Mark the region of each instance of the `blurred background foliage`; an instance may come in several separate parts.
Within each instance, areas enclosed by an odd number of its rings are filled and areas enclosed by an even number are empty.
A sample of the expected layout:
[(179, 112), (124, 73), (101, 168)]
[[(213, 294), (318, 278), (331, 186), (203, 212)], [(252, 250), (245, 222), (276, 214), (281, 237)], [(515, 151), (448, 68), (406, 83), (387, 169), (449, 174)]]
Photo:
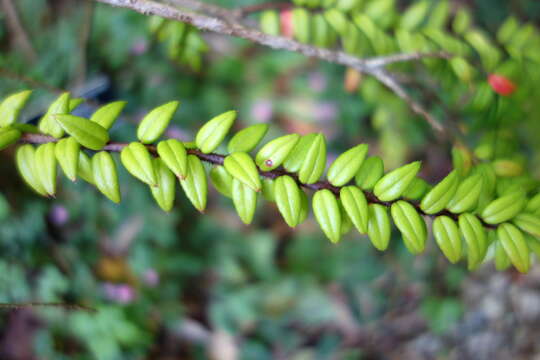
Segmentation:
[[(337, 246), (329, 243), (311, 219), (293, 232), (285, 225), (273, 204), (260, 204), (253, 225), (244, 227), (234, 213), (231, 201), (212, 192), (206, 215), (198, 214), (181, 195), (172, 213), (164, 214), (153, 202), (149, 191), (124, 172), (120, 174), (124, 201), (116, 206), (87, 185), (64, 180), (55, 199), (38, 199), (15, 174), (12, 150), (0, 153), (0, 303), (66, 303), (92, 307), (96, 312), (37, 306), (18, 310), (0, 309), (0, 359), (19, 359), (447, 359), (532, 359), (539, 356), (540, 272), (537, 265), (524, 279), (510, 270), (496, 275), (489, 264), (471, 275), (464, 266), (450, 266), (432, 243), (423, 256), (412, 257), (396, 237), (387, 253), (378, 253), (363, 236), (349, 235)], [(112, 134), (119, 141), (135, 138), (135, 124), (148, 109), (176, 98), (182, 102), (167, 136), (187, 140), (206, 119), (229, 109), (239, 110), (238, 127), (260, 122), (272, 123), (270, 134), (324, 132), (334, 155), (362, 141), (370, 144), (370, 153), (382, 155), (391, 168), (411, 159), (423, 159), (426, 179), (441, 179), (451, 167), (450, 144), (438, 141), (424, 121), (412, 115), (404, 103), (380, 88), (373, 96), (383, 99), (375, 103), (369, 93), (370, 78), (355, 91), (344, 91), (344, 67), (311, 60), (297, 54), (266, 49), (240, 40), (163, 23), (129, 11), (81, 0), (18, 0), (14, 3), (32, 49), (26, 49), (9, 23), (9, 13), (0, 12), (0, 95), (4, 96), (19, 89), (32, 88), (37, 90), (23, 117), (30, 122), (45, 111), (46, 105), (63, 89), (90, 100), (75, 111), (87, 116), (99, 103), (120, 99), (129, 103)], [(512, 77), (525, 91), (508, 105), (510, 115), (500, 124), (510, 140), (498, 143), (511, 147), (538, 176), (539, 130), (538, 84), (530, 74), (539, 74), (538, 65)], [(510, 15), (537, 29), (540, 18), (540, 2), (533, 0), (451, 0), (452, 10), (468, 7), (477, 26), (493, 36)], [(494, 128), (487, 105), (452, 114), (466, 125), (468, 146), (477, 147), (492, 139)], [(430, 100), (430, 109), (442, 116), (453, 95), (440, 88), (435, 84), (439, 97)], [(167, 34), (192, 33), (188, 56)], [(256, 2), (220, 0), (219, 4), (229, 7), (250, 5)], [(430, 77), (415, 77), (411, 89)], [(399, 9), (416, 1), (398, 1)], [(451, 91), (461, 91), (454, 78)], [(170, 26), (165, 35), (158, 27)]]

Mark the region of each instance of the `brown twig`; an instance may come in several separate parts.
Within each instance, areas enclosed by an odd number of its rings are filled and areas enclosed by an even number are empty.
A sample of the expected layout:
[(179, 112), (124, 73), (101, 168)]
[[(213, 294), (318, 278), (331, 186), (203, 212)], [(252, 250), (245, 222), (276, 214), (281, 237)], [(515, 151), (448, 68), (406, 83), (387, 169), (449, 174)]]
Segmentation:
[(37, 54), (31, 43), (29, 39), (30, 39), (25, 29), (20, 20), (16, 7), (12, 0), (2, 0), (2, 6), (6, 15), (7, 24), (9, 31), (13, 37), (15, 45), (19, 47), (31, 64), (37, 60)]
[[(299, 186), (315, 191), (326, 189), (330, 191), (339, 197), (341, 187), (337, 187), (331, 184), (327, 181), (320, 181), (315, 183), (309, 184), (302, 183), (296, 174), (287, 171), (281, 167), (270, 171), (266, 171), (258, 170), (260, 176), (270, 179), (275, 179), (281, 176), (287, 175), (295, 179)], [(371, 192), (363, 190), (368, 203), (382, 205), (386, 207), (390, 207), (396, 202), (400, 200), (404, 200), (410, 203), (422, 216), (434, 218), (440, 216), (447, 216), (457, 221), (459, 216), (446, 210), (433, 214), (426, 214), (420, 207), (420, 203), (406, 199), (399, 199), (392, 201), (381, 201)], [(224, 155), (213, 153), (206, 154), (197, 149), (187, 149), (188, 154), (195, 155), (201, 160), (210, 164), (222, 166), (226, 156)], [(24, 133), (19, 142), (34, 144), (41, 144), (58, 141), (59, 140), (51, 136), (40, 134)], [(130, 143), (125, 143), (109, 142), (102, 150), (113, 152), (120, 152)], [(153, 155), (157, 154), (155, 145), (145, 145)], [(483, 222), (484, 227), (492, 229), (497, 227)]]
[(65, 310), (72, 311), (84, 311), (94, 313), (98, 311), (94, 308), (82, 305), (75, 304), (57, 303), (30, 302), (26, 303), (0, 303), (0, 309), (20, 310), (23, 309), (35, 307), (44, 307), (61, 308)]

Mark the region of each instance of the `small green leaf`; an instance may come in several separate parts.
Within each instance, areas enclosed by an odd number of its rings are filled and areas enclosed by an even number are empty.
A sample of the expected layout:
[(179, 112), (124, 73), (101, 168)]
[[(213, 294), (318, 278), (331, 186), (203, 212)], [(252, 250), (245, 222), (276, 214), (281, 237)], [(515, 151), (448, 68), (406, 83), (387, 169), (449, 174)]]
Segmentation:
[(344, 209), (359, 233), (366, 234), (368, 229), (369, 211), (366, 198), (363, 192), (358, 188), (354, 186), (346, 186), (340, 189), (340, 199)]
[(198, 148), (204, 153), (209, 153), (215, 150), (223, 140), (231, 127), (237, 115), (236, 111), (228, 111), (213, 118), (201, 127), (196, 136), (196, 143)]
[(512, 221), (517, 226), (522, 230), (535, 237), (540, 239), (540, 216), (532, 214), (522, 213), (515, 217)]
[(419, 254), (424, 250), (427, 237), (427, 232), (425, 222), (416, 209), (408, 202), (401, 200), (391, 205), (391, 214), (394, 221), (403, 236), (404, 243), (409, 251), (414, 254)]
[(145, 144), (149, 144), (155, 141), (163, 134), (179, 105), (179, 101), (172, 101), (155, 108), (148, 113), (142, 120), (139, 125), (137, 131), (137, 136), (140, 141)]
[(260, 178), (257, 169), (253, 160), (247, 153), (240, 152), (236, 152), (227, 156), (224, 160), (224, 166), (227, 171), (235, 178), (239, 180), (252, 189), (257, 192), (260, 191), (261, 185)]
[(523, 273), (528, 272), (530, 265), (530, 252), (525, 239), (521, 231), (513, 225), (508, 223), (503, 223), (497, 227), (497, 234), (500, 242), (506, 253), (517, 270)]
[(300, 211), (298, 218), (298, 225), (304, 222), (307, 218), (309, 214), (309, 209), (310, 209), (309, 205), (309, 200), (307, 194), (301, 189), (299, 189), (301, 206)]
[[(295, 173), (299, 171), (302, 165), (313, 142), (317, 136), (317, 133), (311, 133), (297, 138), (294, 147), (289, 152), (284, 161), (283, 166), (287, 171)], [(275, 147), (279, 150), (279, 145)]]
[(26, 183), (36, 192), (41, 195), (47, 196), (47, 192), (43, 186), (36, 172), (35, 157), (35, 148), (31, 145), (28, 144), (20, 146), (17, 150), (16, 155), (16, 161), (17, 167), (21, 176)]
[(459, 174), (454, 170), (428, 192), (422, 199), (420, 206), (423, 211), (428, 214), (432, 214), (437, 213), (443, 210), (454, 196), (459, 185)]
[(520, 213), (526, 205), (527, 201), (525, 194), (521, 192), (509, 194), (492, 201), (488, 204), (482, 212), (481, 216), (486, 223), (491, 224), (498, 224), (510, 220)]
[(70, 93), (63, 93), (50, 105), (45, 115), (41, 118), (38, 126), (41, 132), (48, 134), (56, 138), (62, 137), (64, 133), (62, 126), (55, 120), (55, 115), (65, 114), (69, 114), (69, 109)]
[(296, 182), (292, 177), (285, 175), (277, 178), (274, 182), (274, 194), (276, 203), (281, 214), (288, 225), (293, 228), (297, 226), (302, 206), (300, 190)]
[(415, 177), (419, 170), (421, 165), (420, 161), (417, 161), (398, 168), (385, 175), (378, 181), (374, 187), (374, 193), (381, 201), (391, 201), (399, 198), (408, 187)]
[(386, 207), (382, 205), (378, 204), (370, 204), (369, 207), (368, 234), (370, 240), (376, 249), (383, 251), (387, 249), (389, 244), (391, 233), (391, 228), (390, 221)]
[(373, 156), (368, 158), (365, 160), (355, 176), (355, 181), (358, 186), (362, 189), (367, 190), (371, 190), (375, 187), (376, 183), (380, 180), (384, 173), (384, 166), (383, 162), (381, 158), (377, 156)]
[(262, 171), (269, 171), (274, 169), (283, 163), (295, 146), (300, 138), (299, 134), (290, 134), (275, 139), (264, 145), (259, 151), (256, 156), (256, 163)]
[(318, 181), (323, 173), (326, 165), (326, 143), (323, 135), (319, 133), (311, 144), (298, 174), (300, 182), (307, 184), (311, 184)]
[(262, 194), (265, 199), (266, 200), (270, 202), (275, 202), (274, 181), (274, 180), (267, 178), (263, 178), (262, 183)]
[(90, 120), (98, 124), (104, 128), (104, 129), (109, 130), (112, 126), (126, 105), (126, 101), (116, 101), (102, 106), (94, 112), (90, 118)]
[(234, 135), (231, 139), (228, 144), (228, 149), (229, 153), (238, 152), (249, 152), (253, 150), (259, 143), (266, 134), (268, 130), (268, 125), (263, 123), (259, 123), (248, 127), (240, 131)]
[(483, 260), (486, 255), (488, 247), (486, 232), (480, 220), (475, 216), (468, 213), (464, 213), (459, 216), (459, 228), (467, 245), (468, 265), (469, 270), (475, 269)]
[(261, 13), (260, 22), (260, 26), (262, 31), (270, 35), (276, 36), (280, 35), (280, 18), (278, 12), (274, 10), (266, 10)]
[(148, 150), (144, 145), (138, 142), (132, 142), (121, 151), (121, 161), (124, 166), (134, 177), (151, 186), (158, 186), (157, 179), (153, 165), (152, 159)]
[(212, 183), (216, 189), (223, 195), (227, 197), (232, 198), (232, 186), (233, 178), (227, 171), (223, 166), (216, 166), (211, 169), (210, 174), (210, 178)]
[(439, 247), (451, 263), (455, 263), (460, 260), (462, 252), (462, 243), (458, 227), (454, 220), (447, 216), (438, 216), (433, 223), (433, 230), (434, 236)]
[(50, 143), (43, 144), (38, 146), (35, 152), (35, 172), (44, 189), (50, 196), (54, 196), (56, 189), (56, 174), (57, 176), (56, 168), (55, 143)]
[(2, 150), (15, 143), (19, 140), (22, 134), (19, 130), (11, 128), (0, 128), (0, 150)]
[(257, 193), (248, 186), (242, 182), (237, 179), (233, 179), (232, 192), (232, 196), (234, 205), (237, 212), (240, 218), (245, 225), (250, 224), (253, 218), (255, 212), (257, 201)]
[(55, 150), (55, 154), (56, 158), (62, 169), (64, 173), (71, 181), (75, 181), (77, 175), (79, 163), (79, 159), (80, 145), (75, 139), (71, 137), (67, 137), (59, 140), (56, 145)]
[(31, 90), (26, 90), (11, 95), (4, 99), (0, 104), (0, 127), (6, 127), (16, 123), (20, 112), (27, 102), (32, 92)]
[(403, 197), (408, 199), (417, 200), (423, 197), (430, 188), (429, 184), (424, 180), (417, 177), (415, 177), (403, 194)]
[(332, 185), (340, 187), (349, 182), (358, 172), (364, 160), (368, 150), (368, 144), (360, 144), (348, 150), (339, 156), (331, 165), (328, 170), (327, 178)]
[(483, 184), (483, 179), (481, 174), (476, 174), (470, 176), (461, 183), (458, 187), (456, 192), (454, 196), (450, 201), (448, 205), (448, 210), (454, 213), (462, 213), (474, 209), (477, 204), (480, 197)]
[(188, 173), (189, 175), (185, 180), (179, 180), (186, 195), (196, 209), (203, 213), (205, 209), (207, 201), (207, 191), (208, 191), (206, 175), (203, 165), (199, 159), (199, 158), (193, 155), (188, 155)]
[(121, 200), (117, 172), (115, 163), (111, 155), (107, 151), (102, 151), (95, 154), (92, 158), (92, 164), (93, 178), (98, 189), (108, 198), (115, 203), (119, 203)]
[(79, 151), (79, 154), (77, 175), (81, 178), (87, 182), (91, 184), (95, 184), (91, 160), (87, 154), (83, 151)]
[(152, 195), (162, 210), (169, 212), (172, 208), (174, 203), (175, 195), (176, 180), (174, 175), (160, 158), (153, 159), (155, 172), (157, 177), (158, 186), (150, 186), (150, 188)]
[(64, 130), (83, 146), (92, 150), (99, 150), (103, 148), (109, 140), (109, 136), (107, 130), (96, 123), (81, 117), (67, 114), (68, 115), (54, 115), (54, 119), (59, 123)]
[(81, 98), (70, 98), (68, 108), (69, 113), (73, 112), (77, 107), (85, 101), (85, 99)]
[(317, 190), (313, 196), (312, 205), (315, 217), (321, 228), (325, 234), (333, 244), (339, 242), (341, 235), (341, 229), (342, 223), (341, 210), (339, 206), (338, 201), (333, 193), (327, 189)]
[(159, 142), (157, 146), (157, 152), (158, 154), (166, 165), (177, 177), (181, 179), (185, 179), (187, 175), (187, 152), (182, 142), (175, 139), (170, 139)]
[(495, 243), (495, 266), (497, 270), (501, 271), (505, 270), (510, 267), (512, 263), (503, 246), (499, 239), (497, 239)]

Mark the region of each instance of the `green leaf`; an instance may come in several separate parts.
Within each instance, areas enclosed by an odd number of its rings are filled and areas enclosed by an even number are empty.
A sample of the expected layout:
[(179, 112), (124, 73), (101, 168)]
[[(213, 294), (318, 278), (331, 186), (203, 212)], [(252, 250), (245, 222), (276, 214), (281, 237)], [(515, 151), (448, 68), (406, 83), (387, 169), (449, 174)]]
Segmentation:
[(217, 116), (208, 121), (197, 133), (195, 142), (196, 142), (198, 148), (204, 153), (209, 153), (213, 151), (218, 147), (225, 137), (230, 129), (237, 115), (236, 111), (228, 111)]
[(67, 114), (68, 115), (55, 115), (54, 118), (61, 126), (64, 130), (83, 146), (92, 150), (101, 150), (109, 140), (109, 136), (107, 130), (96, 123), (81, 117)]
[(437, 213), (443, 210), (454, 196), (459, 185), (459, 174), (454, 170), (428, 192), (423, 198), (420, 204), (420, 208), (427, 214), (432, 214)]
[(499, 198), (489, 203), (482, 212), (481, 216), (486, 223), (491, 224), (498, 224), (510, 220), (520, 213), (526, 205), (527, 201), (525, 194), (522, 191), (517, 193), (512, 193)]
[(274, 181), (274, 180), (267, 178), (263, 178), (262, 183), (262, 194), (265, 199), (266, 200), (270, 202), (275, 202)]
[(153, 165), (152, 159), (148, 150), (144, 145), (138, 142), (132, 142), (121, 151), (121, 161), (124, 166), (134, 177), (151, 186), (158, 186), (157, 179)]
[(239, 180), (252, 189), (257, 192), (260, 191), (261, 185), (259, 174), (254, 162), (252, 158), (246, 153), (241, 152), (237, 152), (229, 155), (225, 158), (223, 164), (226, 170), (235, 178)]
[(448, 210), (454, 213), (462, 213), (474, 209), (477, 205), (482, 189), (483, 183), (483, 179), (481, 174), (476, 174), (470, 176), (461, 183), (458, 187), (456, 192), (454, 196), (450, 201), (448, 205)]
[(307, 218), (309, 214), (310, 206), (308, 197), (306, 193), (300, 188), (299, 187), (300, 199), (301, 205), (297, 223), (298, 225), (304, 222)]
[(535, 237), (540, 239), (540, 216), (532, 214), (521, 213), (512, 220), (514, 224), (524, 231)]
[(368, 234), (370, 240), (376, 249), (382, 251), (386, 250), (389, 244), (391, 233), (391, 228), (390, 221), (386, 207), (382, 205), (378, 204), (370, 204), (369, 207)]
[(38, 146), (35, 152), (35, 173), (42, 185), (45, 190), (50, 196), (54, 196), (56, 189), (56, 174), (57, 176), (56, 168), (55, 143), (51, 143), (42, 144)]
[(417, 200), (423, 197), (426, 193), (426, 192), (430, 190), (430, 186), (425, 180), (415, 177), (403, 194), (403, 197), (410, 199)]
[(292, 11), (292, 17), (294, 36), (295, 39), (302, 43), (309, 43), (311, 30), (310, 19), (310, 14), (306, 9), (302, 8), (294, 8)]
[(140, 141), (145, 144), (149, 144), (155, 141), (163, 134), (179, 105), (179, 101), (172, 101), (155, 108), (148, 113), (142, 120), (137, 129), (137, 136)]
[(383, 176), (374, 186), (374, 194), (382, 201), (391, 201), (399, 198), (408, 187), (415, 177), (419, 170), (422, 162), (417, 161), (398, 168)]
[(96, 110), (90, 118), (90, 120), (98, 124), (104, 128), (104, 129), (109, 130), (112, 126), (124, 108), (127, 103), (124, 101), (116, 101), (105, 105)]
[(405, 245), (410, 252), (414, 254), (419, 254), (424, 250), (427, 237), (427, 232), (425, 222), (416, 209), (408, 202), (401, 200), (391, 205), (391, 215), (396, 225), (402, 234)]
[(330, 240), (331, 242), (335, 243), (339, 242), (341, 235), (341, 227), (342, 223), (341, 212), (337, 199), (331, 191), (327, 189), (317, 190), (313, 196), (312, 205), (315, 217), (321, 228), (325, 234)]
[(495, 243), (495, 266), (497, 270), (502, 271), (507, 269), (512, 263), (503, 246), (499, 239), (497, 239)]
[(157, 152), (160, 157), (168, 168), (180, 179), (184, 179), (188, 176), (187, 169), (187, 152), (182, 142), (175, 139), (170, 139), (159, 142), (157, 146)]
[(344, 209), (359, 233), (366, 234), (368, 230), (369, 211), (366, 198), (363, 192), (358, 188), (354, 186), (346, 186), (340, 189), (340, 199)]
[(280, 35), (280, 21), (279, 14), (274, 10), (266, 10), (261, 13), (260, 22), (260, 26), (262, 31), (270, 35), (276, 36)]
[(203, 165), (199, 159), (199, 158), (194, 155), (188, 155), (188, 172), (189, 176), (185, 179), (179, 181), (186, 195), (196, 209), (203, 213), (205, 209), (207, 201), (207, 191), (208, 191), (206, 175)]
[(530, 252), (525, 239), (521, 231), (513, 225), (508, 223), (503, 223), (497, 227), (497, 234), (500, 242), (505, 252), (517, 270), (523, 273), (528, 272), (530, 265)]
[(336, 159), (328, 169), (327, 178), (332, 185), (339, 187), (344, 185), (350, 181), (358, 172), (364, 160), (368, 150), (368, 144), (360, 144), (348, 150), (336, 158)]
[(95, 184), (92, 166), (91, 160), (87, 154), (83, 151), (79, 151), (79, 154), (77, 175), (81, 178), (87, 182), (91, 184)]
[(232, 188), (233, 178), (227, 171), (223, 166), (214, 166), (210, 172), (210, 177), (211, 181), (216, 189), (223, 195), (227, 197), (232, 198)]
[(70, 98), (68, 108), (69, 113), (73, 112), (77, 107), (85, 101), (85, 99), (83, 98)]
[(269, 142), (262, 147), (257, 154), (255, 160), (258, 167), (263, 171), (269, 171), (274, 169), (283, 163), (287, 157), (291, 152), (301, 137), (297, 134), (290, 134), (275, 139)]
[(77, 175), (79, 163), (79, 157), (80, 145), (75, 139), (71, 137), (67, 137), (62, 139), (57, 142), (55, 149), (55, 154), (56, 158), (62, 169), (64, 173), (71, 181), (75, 181)]
[(47, 196), (47, 192), (43, 186), (36, 172), (35, 149), (32, 145), (27, 144), (21, 146), (17, 149), (16, 156), (16, 161), (17, 167), (21, 176), (26, 183), (36, 192), (41, 195)]
[[(297, 138), (293, 148), (289, 152), (283, 164), (283, 166), (287, 171), (295, 173), (299, 171), (306, 157), (311, 145), (317, 136), (317, 133), (311, 133)], [(275, 147), (279, 149), (279, 145)]]
[(102, 151), (95, 154), (92, 158), (92, 162), (93, 178), (98, 189), (108, 198), (115, 203), (119, 203), (121, 200), (117, 172), (115, 163), (111, 155), (107, 151)]
[(152, 195), (162, 210), (169, 212), (172, 208), (174, 203), (175, 195), (176, 180), (174, 175), (160, 158), (153, 159), (155, 172), (157, 177), (158, 186), (150, 186), (150, 188)]
[(462, 243), (458, 227), (454, 220), (447, 216), (438, 216), (433, 223), (433, 231), (435, 239), (441, 250), (451, 263), (455, 263), (460, 260), (462, 252)]
[(45, 115), (41, 118), (38, 126), (41, 132), (48, 134), (56, 138), (63, 137), (64, 131), (62, 127), (55, 118), (56, 115), (67, 114), (69, 113), (69, 109), (70, 93), (63, 93), (50, 105)]
[(250, 224), (253, 218), (255, 212), (257, 201), (257, 193), (238, 179), (233, 179), (232, 192), (232, 196), (234, 205), (237, 212), (240, 218), (245, 225)]
[(383, 162), (381, 158), (376, 156), (368, 158), (365, 160), (355, 176), (355, 181), (358, 186), (362, 189), (367, 190), (372, 190), (378, 181), (380, 180), (384, 173), (384, 166)]
[(228, 149), (229, 153), (238, 152), (249, 152), (253, 150), (259, 143), (266, 134), (268, 130), (268, 125), (263, 123), (259, 124), (256, 124), (241, 130), (232, 137), (228, 144)]
[(11, 128), (0, 128), (0, 150), (2, 150), (15, 143), (19, 140), (22, 134), (19, 130)]
[(274, 182), (274, 192), (275, 200), (279, 210), (285, 221), (289, 226), (295, 228), (298, 224), (302, 207), (300, 190), (296, 182), (292, 177), (285, 175), (277, 178)]
[(31, 90), (26, 90), (11, 95), (4, 99), (0, 104), (0, 127), (6, 127), (16, 123), (20, 112), (27, 102), (32, 92)]
[(469, 213), (465, 213), (460, 215), (458, 219), (460, 231), (467, 245), (468, 265), (469, 270), (475, 269), (483, 260), (486, 255), (488, 247), (486, 232), (480, 220), (475, 216)]
[(300, 182), (307, 184), (311, 184), (318, 181), (323, 173), (326, 165), (326, 143), (323, 135), (319, 133), (311, 144), (298, 174)]

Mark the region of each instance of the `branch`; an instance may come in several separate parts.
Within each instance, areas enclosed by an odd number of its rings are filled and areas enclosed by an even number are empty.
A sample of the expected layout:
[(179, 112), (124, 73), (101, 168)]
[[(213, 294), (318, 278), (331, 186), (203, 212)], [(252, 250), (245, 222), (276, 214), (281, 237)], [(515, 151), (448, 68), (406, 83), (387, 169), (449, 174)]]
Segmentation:
[(56, 303), (31, 302), (30, 302), (28, 303), (0, 303), (0, 309), (5, 309), (18, 310), (27, 308), (38, 307), (46, 307), (61, 308), (65, 310), (74, 311), (84, 311), (93, 313), (97, 313), (97, 309), (86, 306), (76, 304)]
[[(342, 187), (337, 187), (331, 184), (327, 181), (320, 181), (315, 183), (309, 184), (302, 183), (299, 179), (297, 174), (289, 172), (281, 167), (271, 171), (263, 171), (258, 168), (259, 175), (265, 178), (271, 179), (275, 179), (281, 176), (287, 175), (295, 179), (298, 185), (307, 189), (315, 191), (326, 189), (330, 190), (338, 198)], [(369, 204), (379, 204), (389, 208), (394, 203), (400, 200), (405, 200), (415, 207), (420, 215), (427, 217), (435, 218), (439, 216), (447, 216), (457, 221), (459, 216), (446, 210), (433, 214), (427, 214), (421, 209), (419, 203), (405, 199), (399, 199), (392, 201), (381, 201), (371, 192), (362, 189)], [(212, 153), (206, 154), (197, 149), (187, 149), (187, 153), (196, 156), (202, 161), (215, 165), (222, 166), (226, 155)], [(58, 139), (48, 135), (28, 133), (24, 133), (19, 141), (23, 143), (36, 144), (41, 144), (58, 141)], [(130, 143), (124, 143), (110, 142), (101, 150), (112, 152), (120, 152)], [(151, 154), (157, 157), (157, 151), (155, 145), (145, 145)], [(495, 225), (488, 224), (479, 219), (486, 228), (496, 228)]]
[(19, 46), (21, 50), (26, 56), (30, 62), (35, 62), (37, 58), (37, 55), (29, 39), (29, 37), (22, 24), (19, 18), (16, 7), (11, 0), (2, 0), (2, 5), (6, 15), (7, 24), (9, 31), (13, 37), (15, 43)]

